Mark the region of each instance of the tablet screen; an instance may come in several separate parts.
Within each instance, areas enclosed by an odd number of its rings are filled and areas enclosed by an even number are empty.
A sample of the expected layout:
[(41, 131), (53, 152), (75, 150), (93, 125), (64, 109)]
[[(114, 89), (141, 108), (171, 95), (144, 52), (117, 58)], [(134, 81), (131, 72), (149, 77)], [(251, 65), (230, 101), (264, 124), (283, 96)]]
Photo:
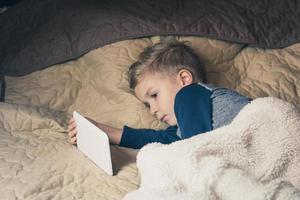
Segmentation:
[(104, 132), (92, 123), (78, 113), (78, 112), (74, 111), (73, 116), (75, 120), (77, 129), (77, 146), (79, 150), (83, 153), (98, 166), (105, 171), (108, 175), (113, 175), (112, 163), (111, 156), (110, 148), (109, 139), (106, 133)]

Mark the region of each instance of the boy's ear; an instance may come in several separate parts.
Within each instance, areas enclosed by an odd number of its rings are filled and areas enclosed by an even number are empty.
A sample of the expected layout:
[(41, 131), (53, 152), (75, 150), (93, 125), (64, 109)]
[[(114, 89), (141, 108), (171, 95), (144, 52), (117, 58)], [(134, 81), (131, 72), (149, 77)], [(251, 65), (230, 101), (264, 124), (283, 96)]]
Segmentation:
[(177, 75), (183, 86), (185, 86), (193, 83), (193, 78), (192, 74), (189, 70), (183, 69), (181, 69), (178, 73), (178, 75)]

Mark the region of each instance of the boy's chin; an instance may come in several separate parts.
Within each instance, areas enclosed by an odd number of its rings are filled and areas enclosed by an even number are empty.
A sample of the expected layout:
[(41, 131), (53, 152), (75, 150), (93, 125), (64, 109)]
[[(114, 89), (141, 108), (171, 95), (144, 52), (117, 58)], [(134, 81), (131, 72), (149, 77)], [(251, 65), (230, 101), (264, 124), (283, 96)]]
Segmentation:
[(175, 120), (174, 122), (170, 121), (166, 121), (166, 122), (169, 126), (173, 126), (177, 125), (177, 122)]

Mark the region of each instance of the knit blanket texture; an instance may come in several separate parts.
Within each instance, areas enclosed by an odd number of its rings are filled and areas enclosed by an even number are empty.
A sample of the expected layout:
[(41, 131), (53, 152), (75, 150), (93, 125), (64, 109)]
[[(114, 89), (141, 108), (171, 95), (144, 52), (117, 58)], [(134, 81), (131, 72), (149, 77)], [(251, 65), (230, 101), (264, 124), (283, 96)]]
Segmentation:
[(149, 144), (142, 148), (137, 156), (137, 165), (142, 178), (140, 188), (127, 194), (123, 200), (147, 199), (156, 200), (181, 200), (188, 199), (215, 200), (219, 199), (226, 200), (280, 200), (300, 199), (300, 112), (294, 105), (273, 97), (257, 98), (244, 107), (231, 123), (218, 129), (167, 145), (156, 143)]

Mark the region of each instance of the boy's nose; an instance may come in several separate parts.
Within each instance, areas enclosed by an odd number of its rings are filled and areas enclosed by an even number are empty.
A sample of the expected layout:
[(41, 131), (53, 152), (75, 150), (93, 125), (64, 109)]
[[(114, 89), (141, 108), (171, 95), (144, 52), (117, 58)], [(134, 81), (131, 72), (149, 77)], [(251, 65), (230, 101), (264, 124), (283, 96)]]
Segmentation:
[(153, 106), (150, 107), (150, 112), (152, 115), (156, 115), (157, 113), (157, 107)]

